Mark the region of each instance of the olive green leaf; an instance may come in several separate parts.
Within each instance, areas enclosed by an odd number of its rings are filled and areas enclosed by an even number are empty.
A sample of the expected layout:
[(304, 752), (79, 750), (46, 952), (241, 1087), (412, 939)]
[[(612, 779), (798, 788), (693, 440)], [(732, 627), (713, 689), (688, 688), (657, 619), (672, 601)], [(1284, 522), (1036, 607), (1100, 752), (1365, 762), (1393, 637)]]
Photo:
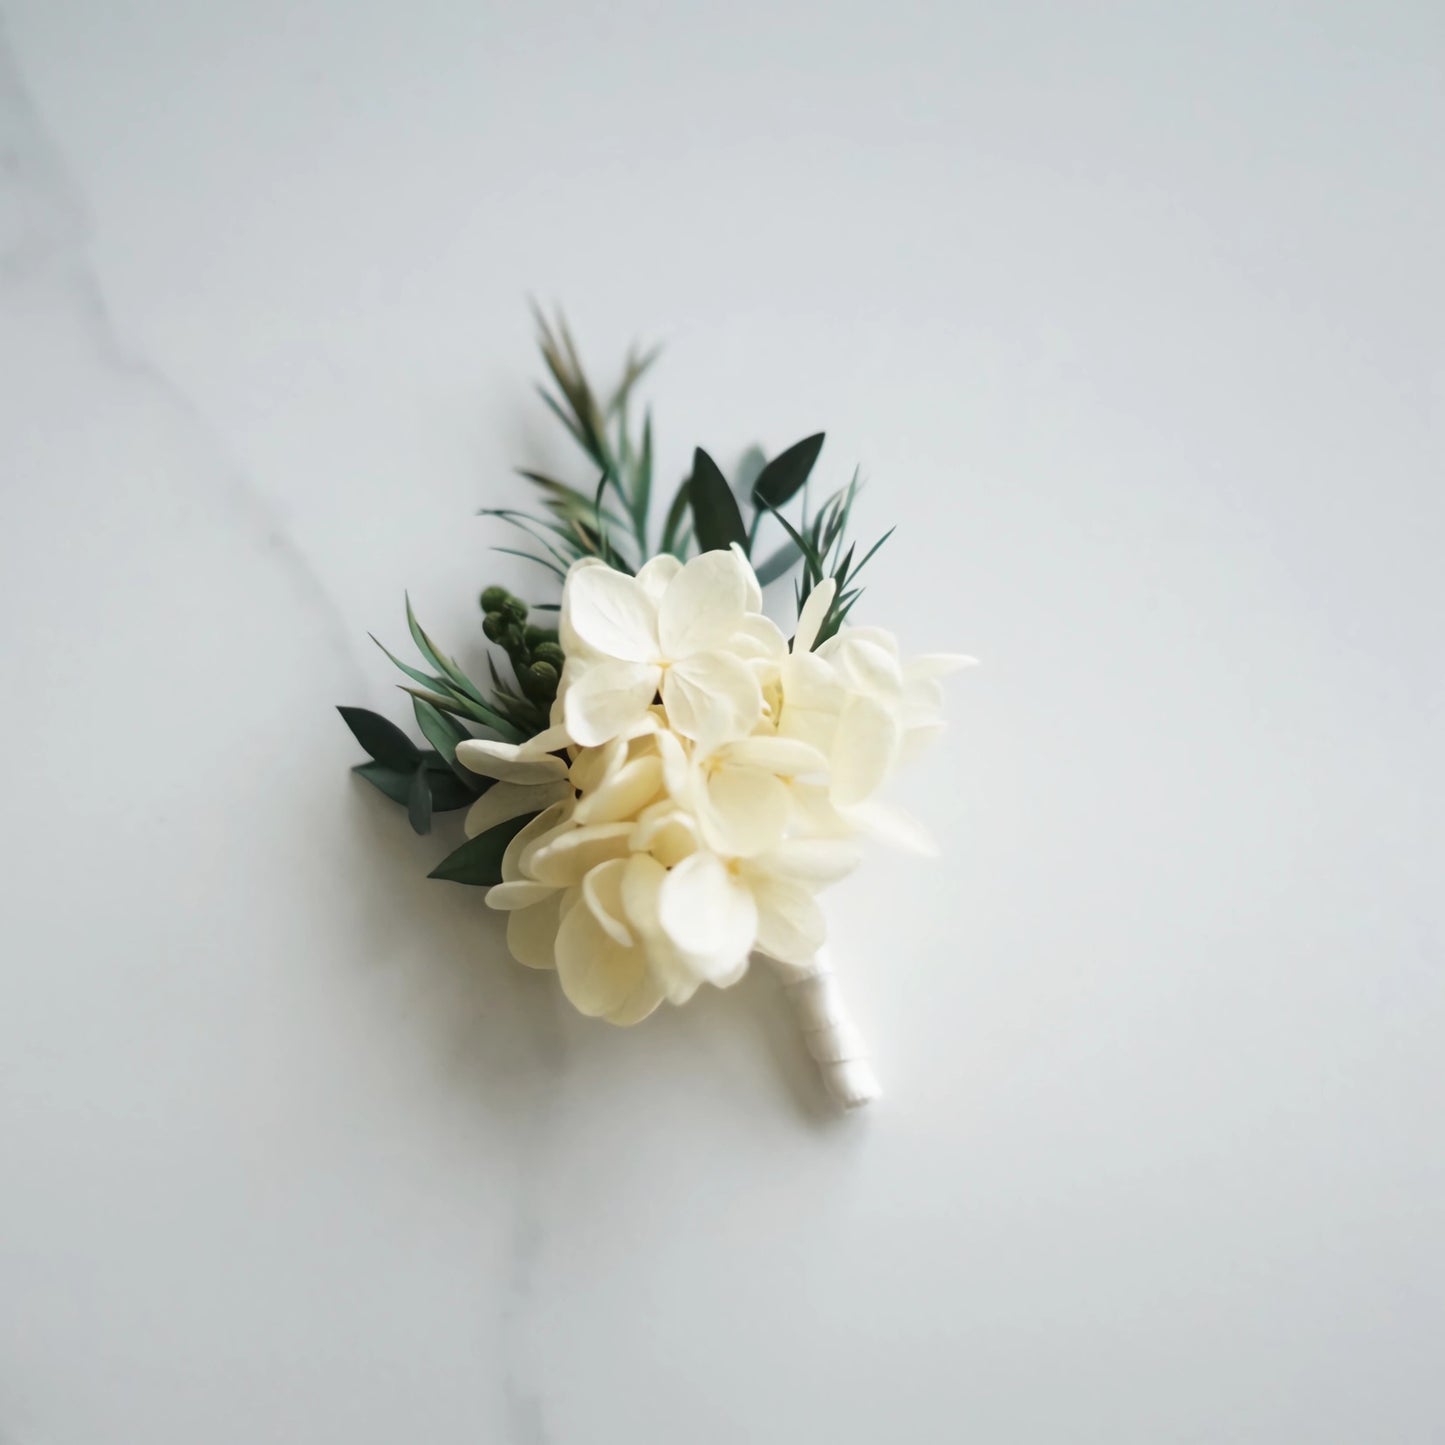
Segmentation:
[[(475, 801), (479, 791), (484, 791), (487, 780), (478, 778), (479, 789), (471, 789), (462, 783), (438, 754), (429, 751), (421, 754), (426, 770), (433, 812), (448, 812), (468, 807)], [(352, 770), (394, 802), (402, 806), (407, 806), (415, 769), (401, 770), (373, 762), (356, 765)]]
[(443, 859), (428, 876), (436, 879), (474, 886), (491, 886), (501, 881), (501, 861), (508, 845), (516, 834), (530, 821), (532, 817), (522, 817), (504, 822), (470, 840)]
[(432, 800), (425, 762), (419, 763), (412, 777), (407, 796), (408, 817), (413, 830), (420, 835), (424, 835), (430, 831), (432, 816)]
[(407, 736), (390, 721), (371, 711), (354, 707), (340, 706), (338, 711), (364, 750), (378, 763), (408, 772), (415, 768), (420, 752)]
[(746, 548), (747, 532), (736, 500), (729, 485), (714, 461), (702, 448), (696, 448), (694, 455), (694, 464), (688, 491), (699, 548), (704, 551), (725, 549), (735, 542)]
[(818, 433), (791, 446), (767, 463), (758, 475), (752, 489), (754, 506), (775, 508), (783, 506), (802, 488), (809, 476), (825, 439), (825, 433)]

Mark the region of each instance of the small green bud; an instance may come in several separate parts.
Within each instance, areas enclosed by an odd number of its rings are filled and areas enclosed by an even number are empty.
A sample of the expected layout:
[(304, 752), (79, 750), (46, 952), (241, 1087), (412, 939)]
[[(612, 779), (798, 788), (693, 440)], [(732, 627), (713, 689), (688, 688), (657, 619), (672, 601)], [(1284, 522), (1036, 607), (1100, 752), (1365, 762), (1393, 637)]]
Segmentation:
[(500, 611), (490, 611), (484, 616), (483, 623), (484, 635), (491, 641), (495, 643), (503, 643), (508, 631), (508, 620)]
[(549, 663), (539, 661), (519, 669), (518, 676), (524, 692), (534, 703), (549, 705), (556, 696), (559, 675), (558, 670)]
[(559, 673), (565, 661), (565, 655), (560, 645), (555, 641), (545, 641), (534, 647), (533, 656), (536, 663), (548, 663)]
[(484, 589), (480, 596), (480, 604), (484, 613), (494, 613), (502, 611), (505, 605), (510, 599), (510, 594), (505, 588), (493, 585)]
[(545, 643), (555, 643), (559, 640), (557, 630), (535, 625), (528, 625), (524, 632), (524, 638), (528, 646), (534, 649)]
[(515, 597), (508, 595), (499, 608), (502, 613), (518, 624), (524, 623), (528, 614), (528, 609), (527, 605)]

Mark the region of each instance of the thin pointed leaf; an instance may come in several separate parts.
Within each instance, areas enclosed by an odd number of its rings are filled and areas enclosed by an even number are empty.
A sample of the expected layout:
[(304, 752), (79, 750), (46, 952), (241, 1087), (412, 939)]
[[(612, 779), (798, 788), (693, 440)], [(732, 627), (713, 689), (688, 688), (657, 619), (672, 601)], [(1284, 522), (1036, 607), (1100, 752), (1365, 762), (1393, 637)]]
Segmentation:
[(756, 479), (752, 491), (754, 506), (782, 507), (804, 486), (825, 440), (825, 433), (818, 433), (792, 445), (765, 465)]
[(858, 564), (852, 575), (859, 575), (870, 560), (891, 537), (896, 530), (896, 525), (888, 529), (873, 545)]
[(822, 559), (811, 541), (797, 530), (781, 513), (776, 507), (765, 504), (785, 530), (802, 555), (807, 564), (821, 574), (822, 566)]
[(566, 573), (552, 561), (518, 549), (496, 546), (490, 549), (498, 553), (515, 557), (525, 560), (545, 569), (560, 580), (565, 581)]
[(653, 442), (651, 409), (645, 412), (640, 454), (634, 475), (633, 513), (638, 543), (643, 552), (647, 552), (647, 523), (650, 509), (653, 471)]
[(405, 598), (407, 622), (413, 641), (426, 660), (450, 681), (452, 689), (469, 697), (479, 703), (485, 704), (485, 700), (476, 686), (452, 659), (442, 652), (419, 625), (414, 614), (408, 594)]
[(372, 640), (396, 667), (406, 675), (423, 686), (437, 691), (451, 692), (451, 685), (447, 679), (426, 674), (404, 663), (393, 654), (373, 634), (369, 634)]
[(410, 770), (416, 766), (420, 752), (406, 734), (384, 717), (364, 709), (340, 706), (338, 711), (357, 741), (372, 759), (388, 767)]
[(713, 459), (702, 448), (696, 448), (693, 471), (688, 487), (694, 526), (700, 549), (706, 551), (728, 548), (734, 542), (746, 548), (747, 532), (736, 499)]
[(438, 695), (403, 686), (402, 690), (414, 697), (418, 697), (441, 710), (479, 723), (491, 730), (503, 741), (519, 743), (525, 740), (528, 735), (526, 731), (510, 721), (496, 709), (486, 704), (479, 704), (460, 696), (448, 699)]
[(472, 734), (453, 719), (425, 699), (413, 697), (413, 705), (418, 724), (424, 735), (444, 761), (464, 784), (471, 786), (477, 775), (470, 772), (456, 759), (456, 745), (463, 741), (471, 740)]

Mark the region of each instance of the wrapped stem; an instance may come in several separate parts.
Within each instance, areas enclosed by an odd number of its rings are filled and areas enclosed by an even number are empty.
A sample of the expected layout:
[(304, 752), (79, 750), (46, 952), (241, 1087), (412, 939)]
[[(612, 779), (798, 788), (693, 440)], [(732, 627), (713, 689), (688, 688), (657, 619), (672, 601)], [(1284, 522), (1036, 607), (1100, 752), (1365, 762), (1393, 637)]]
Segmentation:
[(825, 948), (806, 965), (787, 964), (771, 959), (809, 1050), (817, 1064), (825, 1087), (834, 1100), (847, 1109), (859, 1108), (882, 1095), (869, 1059), (866, 1045), (847, 1012)]

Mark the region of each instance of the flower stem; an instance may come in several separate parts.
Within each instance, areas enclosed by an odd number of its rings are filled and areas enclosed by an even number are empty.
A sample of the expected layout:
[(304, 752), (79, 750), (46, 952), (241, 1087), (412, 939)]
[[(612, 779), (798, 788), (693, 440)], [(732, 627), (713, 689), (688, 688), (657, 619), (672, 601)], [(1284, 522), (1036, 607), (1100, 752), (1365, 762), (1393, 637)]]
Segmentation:
[(826, 950), (821, 950), (808, 965), (794, 965), (772, 960), (810, 1053), (818, 1065), (822, 1080), (831, 1097), (846, 1109), (858, 1108), (880, 1097), (881, 1090), (868, 1057), (866, 1045), (847, 1012)]

